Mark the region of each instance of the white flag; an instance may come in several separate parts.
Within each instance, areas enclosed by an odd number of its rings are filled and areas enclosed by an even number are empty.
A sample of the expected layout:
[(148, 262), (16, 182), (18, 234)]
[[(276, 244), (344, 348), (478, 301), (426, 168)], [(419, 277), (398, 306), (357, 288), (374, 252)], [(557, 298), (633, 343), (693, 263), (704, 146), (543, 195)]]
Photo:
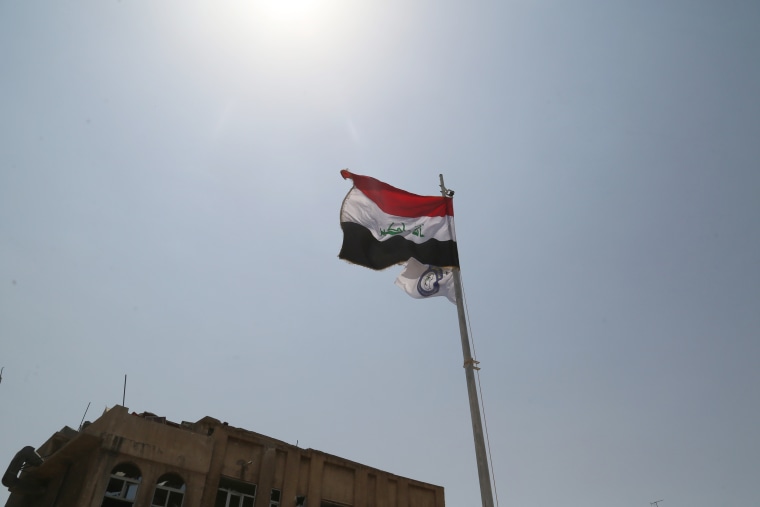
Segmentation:
[(443, 268), (422, 264), (414, 258), (410, 258), (407, 262), (405, 268), (397, 278), (395, 284), (405, 291), (410, 296), (417, 299), (423, 299), (435, 296), (446, 296), (451, 302), (456, 304), (454, 281), (453, 271), (449, 268)]

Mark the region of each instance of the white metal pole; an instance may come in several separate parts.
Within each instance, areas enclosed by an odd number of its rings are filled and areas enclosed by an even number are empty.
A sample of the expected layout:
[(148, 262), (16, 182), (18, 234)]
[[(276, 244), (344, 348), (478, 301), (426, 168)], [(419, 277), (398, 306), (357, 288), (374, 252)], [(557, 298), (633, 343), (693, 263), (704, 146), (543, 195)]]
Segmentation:
[[(477, 368), (476, 362), (472, 357), (467, 326), (466, 313), (464, 307), (460, 268), (453, 269), (457, 309), (464, 362), (472, 425), (481, 495), (482, 507), (494, 507), (493, 495), (492, 490), (480, 407), (474, 373)], [(451, 198), (454, 192), (446, 189), (442, 175), (439, 175), (442, 196)]]
[(477, 390), (473, 371), (477, 368), (475, 360), (472, 358), (463, 301), (463, 295), (460, 272), (457, 267), (454, 271), (455, 291), (457, 303), (457, 307), (464, 362), (471, 417), (482, 503), (483, 507), (493, 507), (494, 505), (483, 427)]

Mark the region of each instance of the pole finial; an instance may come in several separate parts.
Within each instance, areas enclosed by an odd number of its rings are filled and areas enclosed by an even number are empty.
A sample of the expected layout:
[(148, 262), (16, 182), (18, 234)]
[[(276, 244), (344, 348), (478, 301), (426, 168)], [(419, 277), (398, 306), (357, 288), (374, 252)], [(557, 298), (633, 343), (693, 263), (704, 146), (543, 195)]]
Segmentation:
[(444, 183), (443, 176), (442, 174), (439, 174), (441, 192), (442, 196), (452, 198), (454, 194), (454, 191), (446, 188)]

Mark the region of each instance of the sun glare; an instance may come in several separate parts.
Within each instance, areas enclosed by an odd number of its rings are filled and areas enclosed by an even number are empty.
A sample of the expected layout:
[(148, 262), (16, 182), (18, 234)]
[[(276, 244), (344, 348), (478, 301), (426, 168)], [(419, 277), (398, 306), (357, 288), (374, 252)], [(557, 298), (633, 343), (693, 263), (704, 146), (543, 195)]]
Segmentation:
[(217, 33), (219, 39), (236, 43), (255, 42), (265, 39), (271, 40), (297, 38), (310, 38), (316, 34), (329, 32), (328, 25), (335, 12), (334, 0), (221, 0), (212, 4), (202, 4), (200, 15), (200, 23)]
[(250, 82), (245, 75), (256, 76), (256, 82), (259, 89), (270, 81), (261, 76), (276, 76), (280, 83), (310, 75), (327, 66), (351, 49), (340, 44), (357, 24), (352, 21), (363, 18), (364, 10), (345, 0), (220, 0), (216, 2), (194, 2), (192, 12), (187, 13), (181, 24), (175, 22), (173, 27), (179, 30), (194, 68), (203, 69), (212, 79), (222, 79), (234, 72), (236, 83)]
[(317, 0), (261, 0), (260, 5), (263, 14), (275, 21), (283, 22), (292, 21), (299, 21), (315, 15), (318, 10), (320, 3), (325, 4)]

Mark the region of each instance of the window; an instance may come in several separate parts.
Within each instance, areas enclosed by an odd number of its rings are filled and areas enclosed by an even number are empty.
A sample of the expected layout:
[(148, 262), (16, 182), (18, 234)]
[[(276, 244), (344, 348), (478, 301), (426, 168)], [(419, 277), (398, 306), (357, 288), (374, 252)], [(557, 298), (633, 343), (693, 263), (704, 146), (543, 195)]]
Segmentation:
[(221, 477), (214, 507), (253, 507), (256, 493), (256, 485), (223, 477)]
[(113, 469), (100, 507), (126, 507), (134, 503), (139, 485), (141, 481), (141, 472), (135, 465), (126, 463), (117, 466)]
[(280, 498), (281, 494), (280, 490), (274, 489), (271, 490), (270, 499), (270, 507), (279, 507), (280, 505)]
[(183, 500), (186, 487), (184, 481), (178, 475), (169, 473), (162, 476), (158, 480), (151, 505), (151, 507), (182, 507)]

